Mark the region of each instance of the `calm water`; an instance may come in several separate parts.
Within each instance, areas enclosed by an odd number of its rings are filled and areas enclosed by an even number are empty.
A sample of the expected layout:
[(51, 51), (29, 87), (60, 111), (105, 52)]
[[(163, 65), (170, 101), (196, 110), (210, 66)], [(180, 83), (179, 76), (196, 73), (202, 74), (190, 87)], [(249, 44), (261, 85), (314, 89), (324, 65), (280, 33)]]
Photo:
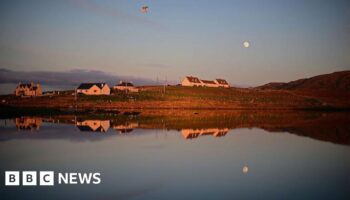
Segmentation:
[[(336, 124), (330, 125), (321, 120), (320, 125), (313, 123), (320, 120), (318, 115), (310, 121), (302, 120), (294, 125), (286, 122), (274, 123), (250, 123), (244, 126), (245, 122), (229, 121), (225, 124), (212, 122), (206, 127), (199, 127), (191, 122), (174, 124), (158, 118), (154, 121), (127, 118), (118, 124), (113, 119), (79, 119), (75, 116), (62, 119), (35, 117), (23, 117), (15, 119), (0, 120), (0, 164), (2, 184), (0, 188), (1, 199), (36, 199), (40, 198), (53, 199), (204, 199), (350, 199), (350, 156), (349, 135), (348, 118), (343, 114), (341, 118), (335, 117), (337, 122), (343, 120), (343, 125)], [(101, 172), (102, 183), (98, 185), (60, 185), (56, 183), (54, 187), (3, 187), (4, 174), (5, 170), (49, 170), (57, 172)], [(322, 128), (322, 124), (329, 128)]]

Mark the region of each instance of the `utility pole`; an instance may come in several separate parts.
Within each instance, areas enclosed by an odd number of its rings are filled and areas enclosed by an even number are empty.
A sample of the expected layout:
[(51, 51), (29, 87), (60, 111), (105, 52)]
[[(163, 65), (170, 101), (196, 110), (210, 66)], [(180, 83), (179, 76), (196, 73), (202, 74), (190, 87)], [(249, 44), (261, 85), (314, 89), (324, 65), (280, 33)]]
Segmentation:
[(166, 91), (167, 81), (167, 75), (165, 78), (165, 81), (163, 89), (164, 95)]
[(77, 89), (75, 89), (75, 112), (77, 112)]
[(126, 96), (128, 91), (127, 86), (127, 81), (124, 81), (125, 86), (125, 90)]

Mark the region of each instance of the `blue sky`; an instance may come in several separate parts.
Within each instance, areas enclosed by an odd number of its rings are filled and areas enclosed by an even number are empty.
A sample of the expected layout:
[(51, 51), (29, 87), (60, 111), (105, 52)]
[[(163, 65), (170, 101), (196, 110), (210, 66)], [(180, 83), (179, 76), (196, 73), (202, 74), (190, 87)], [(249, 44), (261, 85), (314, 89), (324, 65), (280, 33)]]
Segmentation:
[[(129, 76), (157, 80), (166, 78), (170, 81), (177, 82), (185, 75), (196, 75), (206, 79), (223, 78), (236, 85), (258, 85), (273, 81), (288, 81), (320, 74), (350, 69), (350, 1), (342, 0), (223, 0), (213, 1), (177, 0), (158, 0), (154, 1), (132, 0), (107, 0), (103, 1), (89, 0), (0, 0), (0, 68), (21, 71), (45, 71), (96, 70), (119, 76)], [(149, 5), (149, 13), (145, 14), (138, 11), (142, 5)], [(246, 40), (252, 45), (244, 49), (242, 43)]]

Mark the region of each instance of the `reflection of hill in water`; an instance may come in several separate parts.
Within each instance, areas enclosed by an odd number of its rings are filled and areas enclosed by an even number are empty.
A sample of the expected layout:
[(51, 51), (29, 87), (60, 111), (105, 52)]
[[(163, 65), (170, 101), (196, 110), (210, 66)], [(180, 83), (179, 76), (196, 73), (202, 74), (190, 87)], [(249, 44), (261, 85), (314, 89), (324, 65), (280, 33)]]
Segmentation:
[(261, 128), (271, 132), (278, 132), (282, 131), (302, 136), (313, 138), (318, 140), (327, 141), (334, 143), (341, 144), (350, 144), (350, 118), (349, 113), (320, 113), (314, 118), (309, 119), (305, 121), (301, 119), (293, 123), (293, 121), (289, 124), (281, 126), (270, 126), (266, 127), (262, 126)]
[(187, 139), (191, 139), (206, 135), (211, 135), (215, 137), (221, 137), (226, 135), (230, 129), (245, 128), (260, 128), (270, 132), (286, 132), (319, 140), (340, 144), (350, 144), (350, 118), (349, 113), (294, 112), (239, 112), (235, 111), (229, 112), (225, 111), (200, 111), (196, 113), (189, 111), (160, 112), (162, 113), (143, 113), (139, 116), (135, 117), (131, 117), (118, 115), (114, 116), (101, 115), (89, 116), (78, 116), (69, 115), (57, 116), (53, 118), (22, 117), (15, 120), (16, 127), (23, 127), (18, 130), (27, 129), (32, 130), (33, 128), (37, 129), (41, 126), (41, 121), (52, 124), (56, 123), (76, 125), (70, 127), (72, 131), (62, 131), (59, 133), (51, 129), (57, 129), (61, 126), (49, 127), (45, 127), (45, 132), (37, 131), (33, 134), (23, 134), (21, 131), (10, 134), (10, 129), (6, 128), (7, 131), (0, 131), (0, 140), (6, 140), (18, 138), (57, 138), (79, 140), (99, 140), (110, 136), (132, 134), (135, 128), (144, 129), (159, 129), (176, 130), (181, 131), (182, 136)]

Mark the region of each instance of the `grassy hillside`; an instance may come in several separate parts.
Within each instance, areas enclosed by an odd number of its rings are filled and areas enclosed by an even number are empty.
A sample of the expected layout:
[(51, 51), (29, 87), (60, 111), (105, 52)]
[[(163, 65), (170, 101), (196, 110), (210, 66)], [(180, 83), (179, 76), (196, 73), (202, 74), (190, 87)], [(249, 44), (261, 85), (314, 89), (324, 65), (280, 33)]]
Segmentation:
[(324, 91), (335, 91), (350, 92), (350, 71), (342, 71), (340, 72), (336, 72), (329, 74), (325, 74), (309, 78), (301, 79), (293, 81), (286, 83), (268, 83), (268, 84), (257, 87), (257, 89), (267, 89), (290, 90), (295, 90)]
[(116, 92), (109, 96), (91, 96), (79, 95), (76, 100), (72, 93), (65, 93), (51, 97), (46, 96), (31, 98), (23, 98), (12, 96), (1, 96), (3, 105), (22, 107), (45, 107), (89, 109), (309, 109), (318, 108), (326, 106), (337, 106), (313, 97), (305, 96), (288, 91), (282, 90), (265, 90), (249, 89), (227, 88), (184, 87), (180, 86), (168, 86), (164, 88), (163, 86), (146, 86), (140, 88), (140, 92), (134, 93)]
[(293, 81), (286, 83), (270, 83), (255, 88), (257, 89), (262, 90), (280, 90), (289, 91), (297, 95), (306, 96), (318, 99), (323, 102), (330, 104), (343, 105), (348, 105), (350, 102), (350, 71), (342, 71), (340, 72), (333, 72), (335, 73), (321, 75), (309, 78), (301, 79)]

